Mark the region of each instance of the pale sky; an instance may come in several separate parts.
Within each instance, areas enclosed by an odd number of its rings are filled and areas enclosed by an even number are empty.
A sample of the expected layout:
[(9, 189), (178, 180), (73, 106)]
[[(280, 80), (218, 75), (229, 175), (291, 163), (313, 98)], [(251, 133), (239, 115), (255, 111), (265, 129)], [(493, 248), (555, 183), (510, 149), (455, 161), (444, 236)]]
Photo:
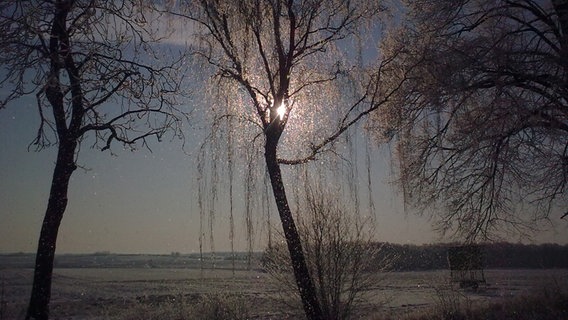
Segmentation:
[[(78, 162), (85, 168), (76, 170), (70, 183), (69, 202), (59, 233), (57, 252), (64, 253), (106, 251), (117, 252), (166, 253), (174, 251), (193, 252), (198, 251), (199, 217), (196, 206), (195, 160), (191, 139), (199, 139), (190, 133), (185, 154), (181, 149), (181, 143), (176, 140), (153, 145), (153, 154), (143, 148), (137, 152), (123, 151), (118, 143), (112, 149), (116, 156), (89, 148), (88, 144), (83, 145)], [(34, 136), (38, 118), (33, 100), (27, 98), (20, 104), (15, 103), (0, 112), (0, 215), (0, 252), (35, 251), (40, 228), (47, 201), (55, 155), (55, 147), (40, 152), (28, 151), (27, 146)], [(375, 199), (379, 220), (377, 231), (377, 240), (404, 243), (424, 243), (436, 240), (427, 223), (415, 216), (406, 216), (390, 186), (377, 187)], [(221, 212), (216, 222), (215, 249), (220, 251), (229, 250), (228, 223)], [(246, 248), (243, 230), (244, 221), (238, 213), (236, 217), (237, 235), (237, 249), (242, 250)], [(255, 248), (262, 251), (265, 235), (258, 234)], [(387, 164), (388, 158), (385, 152), (378, 160), (390, 175)], [(390, 178), (384, 175), (383, 182)]]
[[(84, 143), (79, 156), (79, 168), (74, 173), (70, 184), (69, 201), (58, 235), (57, 253), (89, 253), (99, 251), (123, 253), (144, 253), (197, 252), (199, 248), (199, 213), (197, 209), (196, 159), (197, 147), (202, 141), (203, 131), (187, 128), (185, 153), (179, 140), (151, 144), (153, 154), (144, 149), (133, 152), (123, 150), (119, 144), (114, 144), (112, 150), (115, 155), (90, 148), (89, 143)], [(39, 233), (47, 202), (55, 158), (56, 147), (38, 152), (26, 150), (33, 139), (39, 123), (35, 98), (31, 96), (13, 102), (0, 112), (0, 253), (15, 252), (35, 252)], [(394, 180), (390, 166), (390, 152), (387, 146), (372, 153), (374, 194), (377, 216), (376, 241), (419, 244), (446, 241), (433, 231), (427, 218), (406, 212), (400, 197), (389, 182)], [(230, 247), (228, 220), (225, 208), (220, 207), (215, 224), (215, 250), (228, 251)], [(554, 221), (556, 227), (535, 235), (534, 242), (547, 242), (568, 243), (568, 219)], [(244, 219), (240, 211), (236, 216), (236, 250), (246, 250)], [(261, 226), (262, 222), (256, 222), (255, 250), (263, 250), (266, 244), (266, 233)], [(291, 183), (290, 176), (284, 174), (285, 183)], [(204, 123), (194, 123), (195, 127), (203, 127)], [(508, 239), (514, 243), (522, 239)], [(175, 43), (182, 40), (169, 39)], [(273, 220), (277, 222), (276, 213)]]
[[(144, 149), (136, 152), (122, 151), (117, 143), (112, 150), (116, 155), (91, 149), (86, 143), (81, 150), (79, 162), (86, 170), (80, 168), (73, 174), (69, 194), (69, 204), (60, 229), (57, 253), (89, 253), (99, 251), (108, 251), (120, 253), (169, 253), (175, 251), (186, 253), (199, 251), (199, 217), (196, 204), (195, 162), (195, 140), (201, 139), (188, 129), (186, 154), (181, 151), (181, 143), (165, 141), (153, 146), (153, 154)], [(15, 252), (34, 252), (46, 205), (55, 157), (55, 147), (41, 152), (26, 151), (37, 129), (37, 112), (32, 99), (26, 98), (10, 105), (4, 110), (0, 110), (0, 222), (0, 253)], [(375, 183), (375, 200), (377, 215), (376, 241), (422, 244), (443, 241), (438, 234), (434, 233), (427, 218), (405, 213), (399, 197), (388, 182), (393, 179), (389, 165), (389, 150), (385, 148), (373, 153)], [(228, 224), (226, 216), (221, 211), (216, 219), (215, 230), (215, 250), (220, 251), (229, 251)], [(556, 229), (535, 236), (535, 242), (549, 242), (568, 243), (568, 221), (560, 220)], [(241, 214), (236, 214), (236, 250), (245, 250), (244, 221)], [(258, 232), (255, 243), (255, 250), (262, 250), (266, 244), (265, 233)], [(509, 239), (514, 242), (521, 239)]]

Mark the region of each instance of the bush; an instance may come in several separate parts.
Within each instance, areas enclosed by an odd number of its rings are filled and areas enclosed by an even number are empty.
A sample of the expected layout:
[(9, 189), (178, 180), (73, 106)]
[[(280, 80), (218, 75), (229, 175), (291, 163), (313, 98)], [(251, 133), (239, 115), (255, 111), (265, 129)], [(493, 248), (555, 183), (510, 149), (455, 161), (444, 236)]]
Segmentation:
[[(529, 295), (522, 295), (485, 304), (472, 304), (460, 290), (437, 290), (438, 301), (434, 307), (428, 310), (401, 318), (407, 320), (500, 320), (504, 319), (525, 320), (551, 320), (568, 319), (568, 292), (566, 288), (562, 288), (558, 283), (554, 283), (539, 290), (535, 290)], [(401, 319), (399, 316), (395, 319)]]
[[(360, 306), (370, 303), (366, 296), (370, 288), (376, 286), (382, 278), (377, 273), (369, 270), (381, 270), (389, 259), (380, 256), (380, 247), (373, 242), (373, 221), (356, 215), (351, 215), (335, 196), (322, 191), (309, 189), (306, 193), (306, 197), (296, 218), (308, 267), (316, 288), (317, 297), (325, 319), (348, 319), (362, 310)], [(300, 308), (300, 300), (298, 290), (292, 272), (288, 250), (282, 235), (278, 244), (267, 248), (262, 259), (264, 269), (270, 274), (280, 288), (283, 294), (294, 299), (289, 303), (296, 308)]]
[(200, 296), (192, 295), (185, 297), (181, 295), (167, 299), (154, 300), (148, 299), (135, 304), (117, 314), (116, 310), (107, 310), (107, 315), (104, 319), (137, 320), (191, 320), (195, 319), (208, 320), (241, 320), (250, 319), (250, 314), (248, 306), (245, 302), (244, 298), (221, 294), (205, 294)]

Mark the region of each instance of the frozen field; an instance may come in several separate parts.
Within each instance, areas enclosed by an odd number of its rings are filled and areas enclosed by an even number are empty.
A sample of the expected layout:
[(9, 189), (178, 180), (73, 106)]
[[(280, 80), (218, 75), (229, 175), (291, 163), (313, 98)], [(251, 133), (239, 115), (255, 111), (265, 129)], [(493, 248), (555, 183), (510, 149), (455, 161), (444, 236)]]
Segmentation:
[[(183, 268), (154, 268), (139, 266), (103, 268), (88, 267), (74, 268), (57, 268), (54, 273), (52, 296), (52, 314), (54, 319), (104, 319), (123, 318), (126, 310), (155, 306), (159, 308), (166, 304), (175, 308), (176, 304), (191, 303), (209, 295), (219, 295), (223, 297), (236, 297), (246, 304), (253, 317), (259, 319), (271, 319), (294, 318), (293, 312), (280, 303), (280, 291), (272, 283), (267, 274), (259, 271), (220, 269), (200, 269), (197, 263)], [(369, 293), (376, 305), (371, 305), (364, 311), (371, 314), (404, 314), (433, 306), (441, 298), (456, 294), (469, 303), (479, 303), (517, 295), (552, 284), (568, 287), (568, 270), (486, 270), (487, 285), (476, 291), (464, 291), (448, 284), (449, 270), (426, 272), (399, 272), (376, 274), (379, 280)], [(16, 268), (5, 265), (0, 271), (0, 302), (2, 306), (0, 319), (22, 319), (31, 288), (33, 270), (29, 268)]]

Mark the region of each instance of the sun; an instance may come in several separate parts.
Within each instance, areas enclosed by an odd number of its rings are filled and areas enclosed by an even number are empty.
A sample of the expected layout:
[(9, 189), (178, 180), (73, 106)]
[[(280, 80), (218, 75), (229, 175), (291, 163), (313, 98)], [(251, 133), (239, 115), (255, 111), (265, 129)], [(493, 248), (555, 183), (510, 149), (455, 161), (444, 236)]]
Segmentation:
[(276, 111), (280, 118), (280, 121), (282, 121), (286, 113), (286, 107), (284, 103), (282, 103), (277, 109)]

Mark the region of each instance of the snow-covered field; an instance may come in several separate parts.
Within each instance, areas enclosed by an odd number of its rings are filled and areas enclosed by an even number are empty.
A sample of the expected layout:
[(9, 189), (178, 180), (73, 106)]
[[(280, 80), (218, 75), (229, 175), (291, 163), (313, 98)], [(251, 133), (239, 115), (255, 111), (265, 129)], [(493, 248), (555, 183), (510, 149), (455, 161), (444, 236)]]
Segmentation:
[[(54, 274), (52, 293), (52, 319), (101, 319), (124, 318), (125, 314), (137, 309), (150, 310), (154, 308), (177, 308), (176, 304), (186, 304), (212, 296), (239, 298), (239, 303), (246, 304), (250, 314), (257, 319), (272, 319), (293, 318), (293, 311), (281, 303), (282, 291), (271, 282), (269, 275), (258, 270), (201, 269), (196, 265), (183, 268), (118, 267), (108, 268), (56, 268)], [(483, 285), (477, 290), (462, 290), (449, 283), (449, 270), (425, 272), (397, 272), (377, 274), (377, 285), (368, 293), (375, 305), (370, 305), (365, 312), (376, 314), (404, 314), (431, 307), (443, 299), (458, 298), (469, 303), (480, 303), (522, 294), (549, 285), (559, 285), (564, 288), (568, 287), (568, 270), (486, 270), (487, 285)], [(0, 319), (22, 319), (31, 288), (33, 269), (0, 267)]]

